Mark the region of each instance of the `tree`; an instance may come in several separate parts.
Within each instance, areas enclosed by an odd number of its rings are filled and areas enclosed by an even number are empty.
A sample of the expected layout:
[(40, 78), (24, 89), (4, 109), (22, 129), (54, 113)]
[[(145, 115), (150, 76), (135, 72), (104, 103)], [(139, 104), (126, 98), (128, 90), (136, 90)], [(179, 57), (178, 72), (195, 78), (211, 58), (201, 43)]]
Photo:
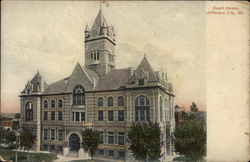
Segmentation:
[(82, 134), (82, 139), (83, 141), (82, 146), (84, 150), (84, 151), (88, 152), (92, 159), (93, 159), (93, 157), (98, 148), (99, 142), (99, 134), (98, 132), (88, 128), (87, 129), (86, 128)]
[(151, 122), (147, 123), (142, 123), (132, 124), (128, 133), (128, 141), (130, 144), (129, 148), (132, 152), (136, 160), (142, 160), (146, 161), (151, 160), (149, 161), (158, 160), (160, 157), (161, 150), (160, 143), (160, 134), (161, 136), (160, 128), (158, 123), (154, 123)]
[(190, 111), (193, 112), (198, 112), (198, 109), (195, 103), (193, 101), (192, 104), (190, 107)]
[(194, 119), (193, 120), (189, 119), (191, 120), (186, 120), (182, 123), (176, 126), (174, 136), (175, 147), (175, 151), (181, 155), (184, 155), (188, 160), (192, 161), (196, 161), (202, 159), (206, 154), (206, 129), (201, 121)]
[(5, 139), (7, 144), (13, 144), (16, 140), (15, 132), (11, 131), (6, 131), (5, 135)]
[(15, 115), (15, 119), (20, 119), (20, 113), (16, 113)]
[(32, 148), (36, 141), (36, 135), (33, 134), (31, 130), (27, 129), (26, 129), (22, 131), (20, 135), (20, 144), (21, 148), (24, 148), (22, 149), (27, 150), (28, 154), (27, 159), (29, 162), (29, 150), (32, 149)]
[(2, 127), (0, 125), (0, 144), (4, 143), (6, 132), (6, 130)]

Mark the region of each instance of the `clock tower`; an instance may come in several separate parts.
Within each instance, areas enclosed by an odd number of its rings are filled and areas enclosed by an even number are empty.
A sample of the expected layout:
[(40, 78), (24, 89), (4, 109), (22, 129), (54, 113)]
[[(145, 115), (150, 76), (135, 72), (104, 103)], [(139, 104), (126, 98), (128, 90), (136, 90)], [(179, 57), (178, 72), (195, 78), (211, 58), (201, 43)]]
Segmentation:
[(103, 15), (101, 10), (99, 10), (99, 12), (90, 30), (87, 24), (85, 31), (85, 67), (86, 67), (94, 71), (98, 74), (99, 77), (104, 76), (110, 71), (114, 69), (115, 69), (115, 45), (116, 47), (115, 38), (115, 34), (113, 26), (108, 25)]

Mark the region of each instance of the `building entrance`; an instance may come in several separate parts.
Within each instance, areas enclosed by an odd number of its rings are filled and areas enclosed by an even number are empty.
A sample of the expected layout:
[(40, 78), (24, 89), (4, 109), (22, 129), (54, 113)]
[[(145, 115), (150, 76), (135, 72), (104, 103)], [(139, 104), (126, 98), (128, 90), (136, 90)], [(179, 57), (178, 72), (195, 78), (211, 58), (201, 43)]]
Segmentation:
[(78, 152), (80, 148), (80, 139), (78, 135), (76, 134), (71, 134), (69, 138), (69, 143), (70, 151), (73, 152)]

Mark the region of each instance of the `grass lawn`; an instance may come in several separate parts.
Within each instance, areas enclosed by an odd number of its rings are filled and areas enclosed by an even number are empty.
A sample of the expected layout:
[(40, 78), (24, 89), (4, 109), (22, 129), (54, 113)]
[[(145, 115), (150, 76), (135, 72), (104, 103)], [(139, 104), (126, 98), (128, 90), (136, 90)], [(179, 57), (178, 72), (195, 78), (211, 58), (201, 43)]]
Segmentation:
[[(52, 153), (29, 153), (30, 158), (30, 162), (38, 162), (43, 161), (50, 162), (57, 159), (57, 155)], [(1, 148), (0, 152), (0, 156), (1, 156), (6, 160), (11, 160), (15, 161), (15, 151), (7, 149), (5, 149)], [(18, 162), (26, 162), (27, 160), (27, 152), (18, 152)]]

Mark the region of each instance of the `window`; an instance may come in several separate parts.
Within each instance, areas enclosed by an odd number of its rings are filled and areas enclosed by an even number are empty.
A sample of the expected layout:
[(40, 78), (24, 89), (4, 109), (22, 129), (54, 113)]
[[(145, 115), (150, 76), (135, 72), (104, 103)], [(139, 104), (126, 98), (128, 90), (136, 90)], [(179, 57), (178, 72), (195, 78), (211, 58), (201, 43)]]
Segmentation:
[(119, 132), (118, 135), (118, 145), (124, 145), (124, 132)]
[(51, 108), (55, 108), (55, 100), (52, 100), (51, 103)]
[(114, 98), (110, 97), (108, 99), (108, 106), (113, 106), (113, 99)]
[(104, 98), (100, 97), (98, 99), (98, 107), (103, 107), (103, 99)]
[(53, 110), (51, 113), (51, 120), (55, 120), (55, 112)]
[(138, 121), (149, 121), (149, 101), (147, 97), (143, 96), (140, 96), (136, 98), (135, 103), (135, 120)]
[(113, 121), (113, 111), (108, 111), (108, 121)]
[(50, 145), (50, 152), (55, 152), (55, 145)]
[(62, 154), (63, 152), (63, 146), (58, 146), (57, 148), (57, 152)]
[(103, 111), (98, 111), (98, 121), (103, 121)]
[(51, 140), (55, 140), (55, 129), (51, 129)]
[(58, 120), (61, 121), (62, 121), (63, 115), (62, 111), (59, 111), (58, 114)]
[(33, 119), (33, 104), (31, 102), (27, 102), (25, 106), (25, 117), (26, 121), (32, 121)]
[(47, 151), (48, 150), (48, 146), (49, 145), (45, 144), (43, 146), (43, 151)]
[(81, 85), (77, 85), (74, 89), (73, 94), (73, 104), (76, 105), (85, 105), (85, 93), (84, 89)]
[(118, 106), (124, 106), (124, 97), (120, 96), (118, 98)]
[(79, 112), (75, 112), (75, 121), (80, 121), (80, 115), (79, 117), (80, 113)]
[(48, 120), (48, 112), (46, 110), (44, 113), (44, 120)]
[(61, 108), (63, 107), (63, 100), (59, 99), (61, 100), (58, 100), (58, 107)]
[(114, 144), (114, 133), (112, 132), (108, 132), (108, 144)]
[(114, 157), (114, 150), (109, 150), (109, 157)]
[(85, 121), (85, 112), (81, 112), (81, 122), (84, 121)]
[(74, 112), (72, 112), (72, 121), (75, 121)]
[(46, 129), (44, 129), (44, 140), (47, 140), (48, 139), (48, 135), (47, 137), (48, 133), (48, 130)]
[(59, 130), (58, 133), (58, 140), (61, 140), (59, 141), (63, 140), (63, 130)]
[(44, 102), (44, 108), (48, 108), (48, 101), (46, 99)]
[(163, 104), (162, 97), (160, 97), (160, 121), (163, 121)]
[(104, 143), (103, 132), (99, 132), (99, 143), (102, 144)]
[(125, 157), (125, 152), (123, 151), (118, 151), (118, 156), (120, 159), (124, 159)]
[(104, 150), (98, 150), (98, 155), (104, 155)]
[(139, 86), (143, 86), (144, 84), (144, 79), (139, 79)]
[(124, 110), (119, 110), (118, 113), (118, 121), (124, 121)]

